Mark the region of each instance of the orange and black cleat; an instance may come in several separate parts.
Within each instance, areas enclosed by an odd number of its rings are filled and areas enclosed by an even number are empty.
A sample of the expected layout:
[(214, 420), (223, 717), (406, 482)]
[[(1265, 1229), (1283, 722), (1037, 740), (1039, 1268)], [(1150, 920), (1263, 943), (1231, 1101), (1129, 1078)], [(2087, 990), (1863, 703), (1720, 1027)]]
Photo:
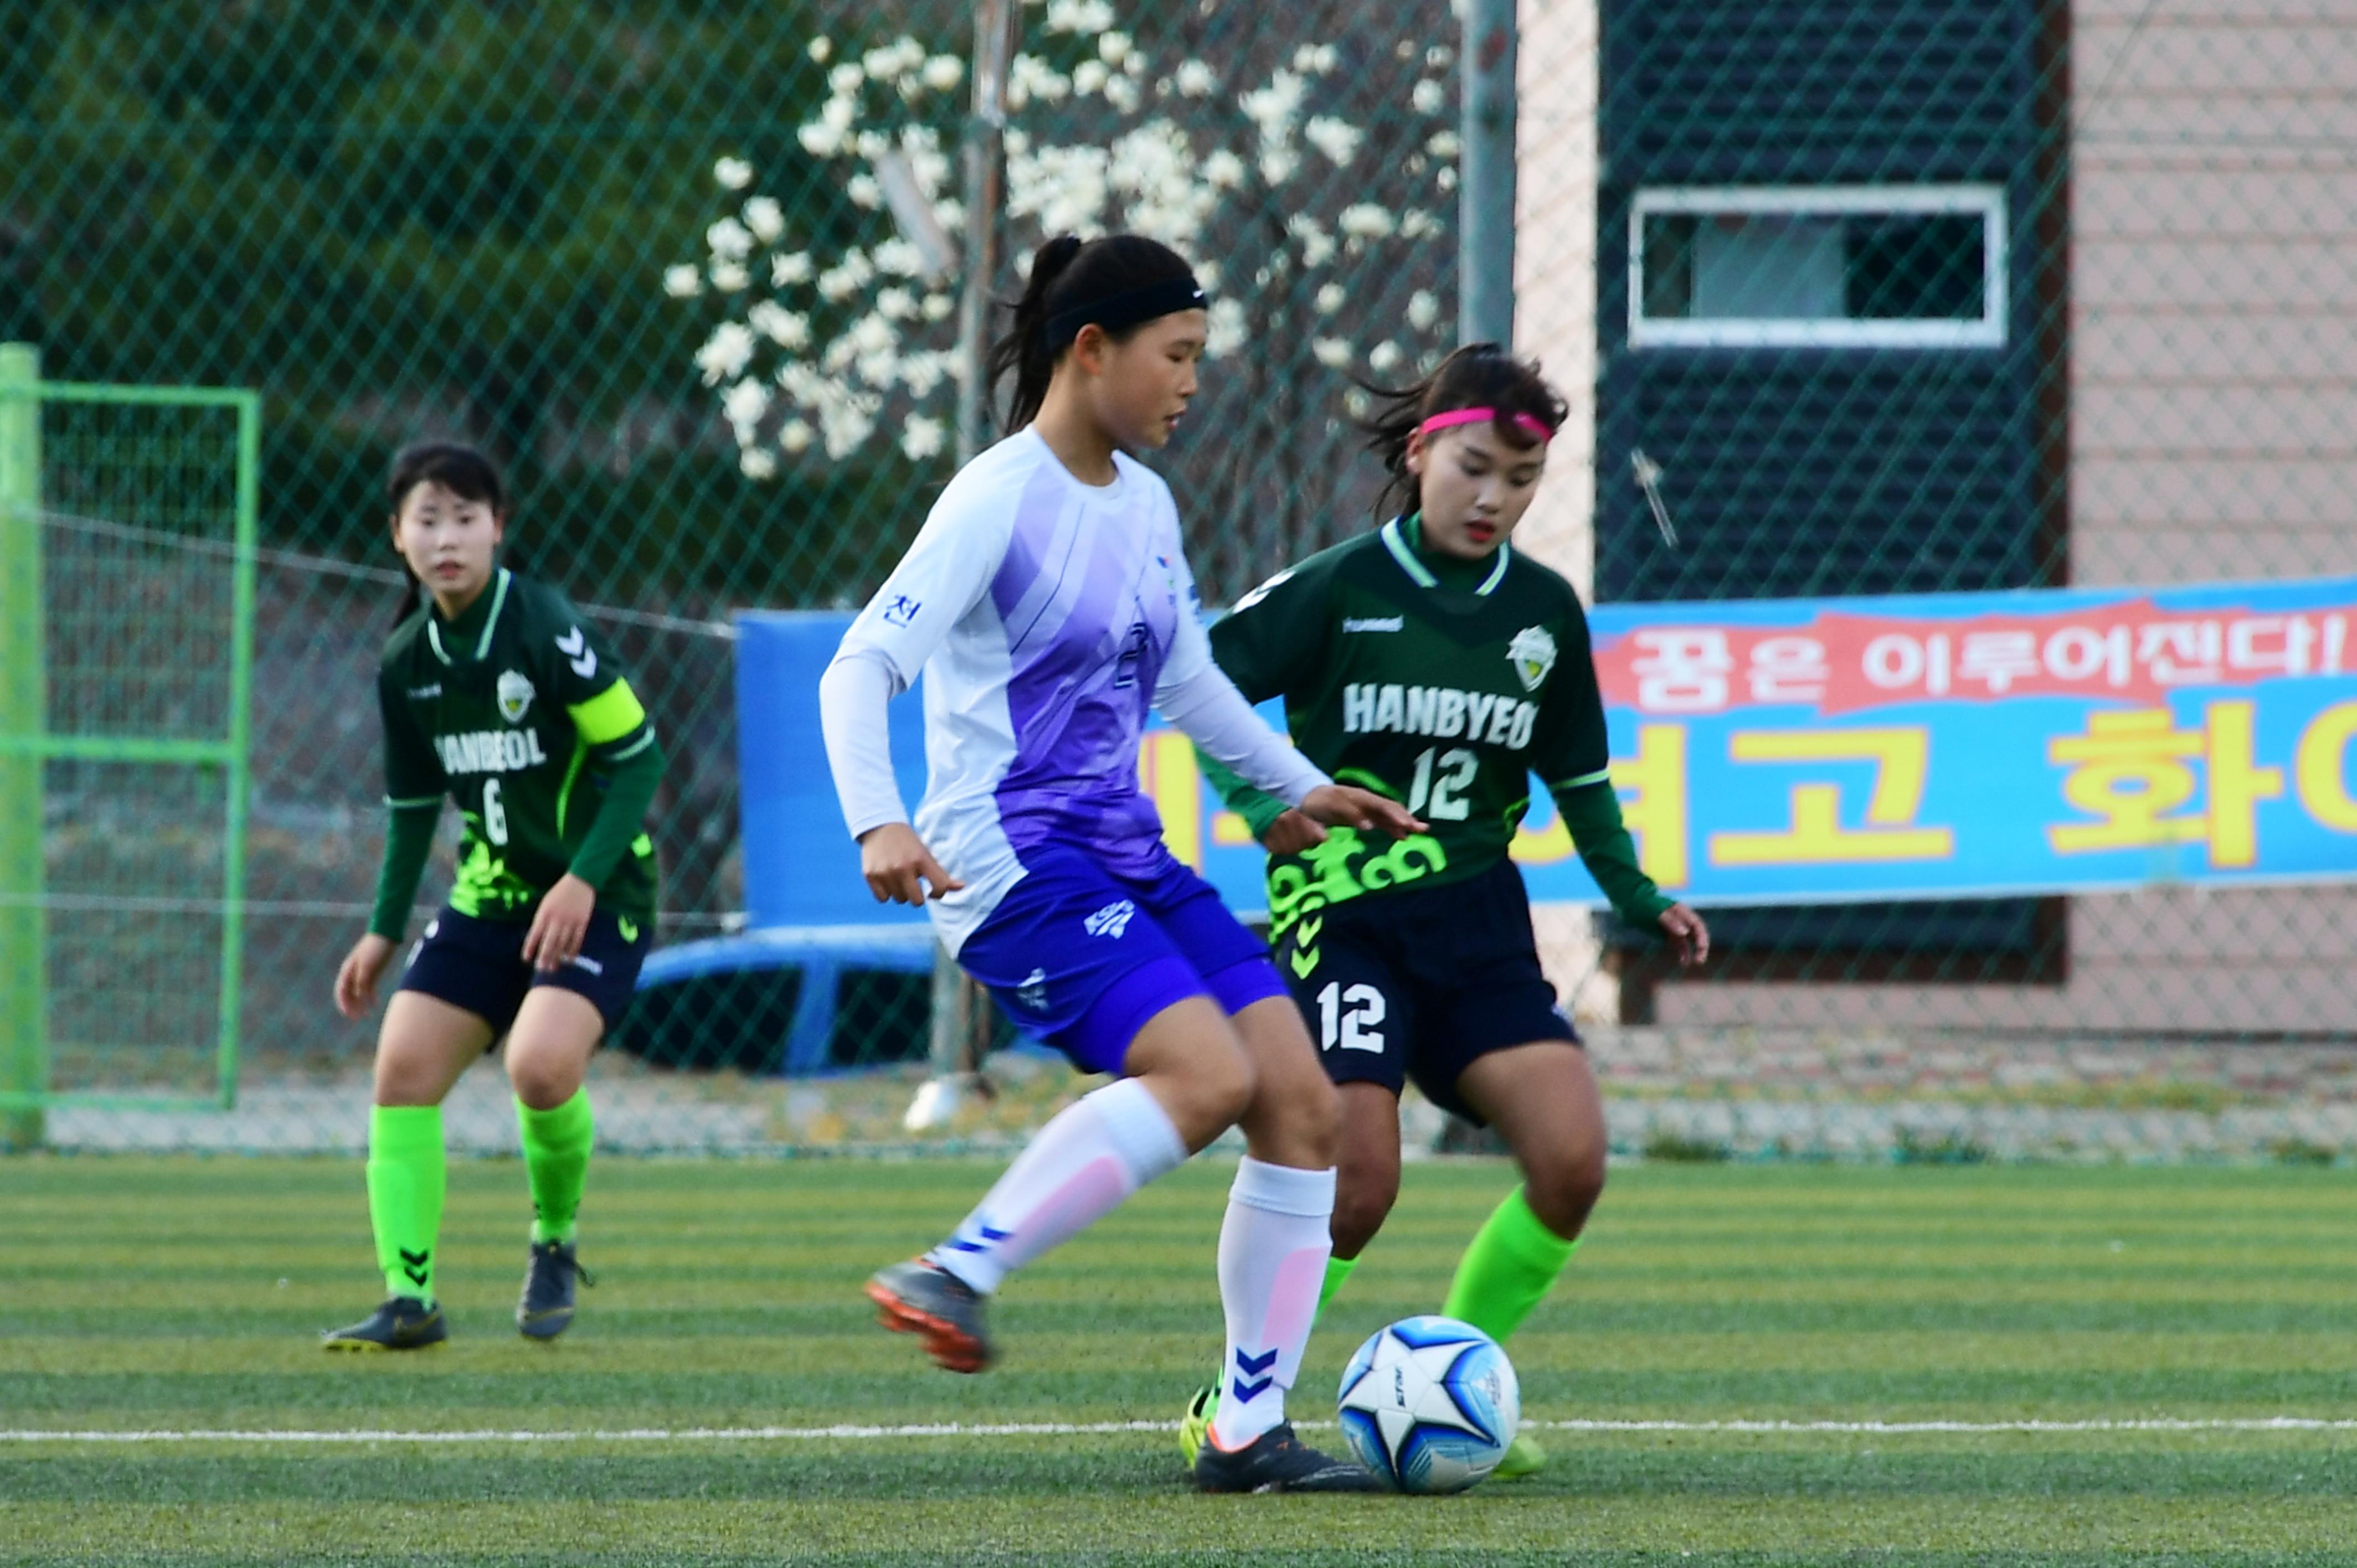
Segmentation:
[(866, 1294), (878, 1305), (880, 1324), (891, 1331), (922, 1336), (928, 1354), (943, 1369), (961, 1373), (976, 1373), (989, 1366), (994, 1355), (984, 1324), (984, 1298), (958, 1278), (920, 1259), (894, 1264), (877, 1273), (866, 1283)]

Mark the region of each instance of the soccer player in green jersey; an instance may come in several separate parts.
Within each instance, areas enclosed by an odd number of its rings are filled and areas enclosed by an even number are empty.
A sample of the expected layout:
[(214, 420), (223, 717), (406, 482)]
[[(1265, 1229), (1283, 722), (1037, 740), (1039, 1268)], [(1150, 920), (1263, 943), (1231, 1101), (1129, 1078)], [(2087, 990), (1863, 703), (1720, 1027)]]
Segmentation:
[(504, 1038), (535, 1217), (517, 1325), (526, 1337), (552, 1339), (570, 1324), (579, 1274), (574, 1235), (594, 1133), (584, 1080), (589, 1057), (627, 1004), (651, 939), (656, 884), (653, 848), (641, 825), (664, 767), (652, 727), (610, 649), (555, 589), (512, 574), (496, 560), (509, 512), (503, 484), (490, 459), (465, 446), (428, 444), (396, 457), (390, 483), (392, 540), (424, 591), (385, 645), (378, 672), (390, 825), (370, 927), (344, 960), (334, 986), (338, 1009), (355, 1019), (368, 1009), (400, 943), (446, 796), (465, 820), (457, 884), (410, 956), (380, 1028), (366, 1179), (378, 1255), (390, 1296), (368, 1319), (324, 1336), (328, 1349), (396, 1350), (440, 1344), (448, 1333), (436, 1294), (437, 1235), (447, 1176), (440, 1104), (465, 1067)]
[[(1394, 1205), (1400, 1177), (1399, 1092), (1411, 1078), (1436, 1104), (1498, 1129), (1523, 1176), (1464, 1254), (1442, 1310), (1504, 1341), (1548, 1291), (1568, 1260), (1605, 1181), (1607, 1138), (1598, 1084), (1541, 970), (1523, 880), (1507, 854), (1536, 774), (1553, 795), (1585, 865), (1624, 920), (1663, 931), (1686, 964), (1707, 957), (1708, 929), (1696, 912), (1663, 896), (1640, 867), (1610, 781), (1605, 719), (1582, 606), (1563, 577), (1512, 550), (1508, 539), (1534, 497), (1566, 405), (1535, 369), (1494, 344), (1460, 348), (1421, 383), (1384, 395), (1368, 430), (1393, 478), (1379, 504), (1414, 501), (1407, 513), (1279, 574), (1241, 601), (1211, 633), (1215, 660), (1254, 702), (1282, 695), (1296, 745), (1331, 777), (1401, 800), (1429, 830), (1396, 843), (1314, 825), (1207, 758), (1213, 783), (1267, 847), (1272, 943), (1343, 1102), (1343, 1136), (1323, 1305), (1348, 1276)], [(1524, 1437), (1497, 1473), (1528, 1475), (1546, 1460)], [(1182, 1446), (1193, 1446), (1217, 1393), (1204, 1390), (1182, 1427)]]

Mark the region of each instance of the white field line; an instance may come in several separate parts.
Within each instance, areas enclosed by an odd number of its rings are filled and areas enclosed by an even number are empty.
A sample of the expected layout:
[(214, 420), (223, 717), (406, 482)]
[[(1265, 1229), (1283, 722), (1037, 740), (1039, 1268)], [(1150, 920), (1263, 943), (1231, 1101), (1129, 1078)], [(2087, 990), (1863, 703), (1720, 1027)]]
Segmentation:
[[(1085, 1423), (853, 1424), (716, 1428), (642, 1428), (573, 1430), (201, 1429), (91, 1430), (0, 1429), (0, 1442), (119, 1444), (229, 1443), (307, 1444), (413, 1444), (724, 1442), (868, 1441), (951, 1437), (1063, 1436), (1167, 1432), (1173, 1424), (1166, 1420)], [(2276, 1416), (2250, 1418), (2159, 1418), (1993, 1421), (1811, 1421), (1752, 1419), (1709, 1421), (1576, 1419), (1527, 1421), (1524, 1429), (1576, 1433), (1879, 1435), (2165, 1433), (2357, 1432), (2357, 1418)], [(1304, 1422), (1304, 1429), (1331, 1429), (1331, 1422)]]

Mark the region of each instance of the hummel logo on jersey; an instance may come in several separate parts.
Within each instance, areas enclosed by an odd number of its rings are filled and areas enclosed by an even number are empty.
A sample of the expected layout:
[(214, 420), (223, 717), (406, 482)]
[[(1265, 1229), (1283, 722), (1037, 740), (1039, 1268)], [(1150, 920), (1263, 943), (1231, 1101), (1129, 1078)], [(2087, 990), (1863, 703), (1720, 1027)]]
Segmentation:
[(498, 704), (502, 716), (511, 725), (522, 721), (535, 693), (534, 689), (528, 678), (519, 671), (504, 670), (498, 678), (495, 689)]
[(437, 699), (442, 695), (442, 686), (438, 683), (409, 689), (406, 693), (410, 699), (419, 701), (428, 701)]
[(1016, 997), (1021, 1005), (1035, 1012), (1044, 1011), (1048, 1006), (1045, 969), (1035, 968), (1019, 985)]
[(886, 604), (881, 613), (883, 620), (893, 626), (906, 628), (911, 626), (921, 607), (921, 601), (905, 595), (894, 595)]
[(436, 736), (433, 741), (446, 774), (502, 773), (521, 770), (548, 761), (536, 730), (479, 731)]
[(1344, 634), (1359, 633), (1398, 632), (1405, 629), (1405, 616), (1393, 616), (1384, 618), (1346, 618), (1341, 624), (1341, 629)]
[(567, 634), (554, 639), (559, 651), (566, 655), (571, 667), (576, 674), (586, 680), (594, 676), (597, 667), (597, 660), (594, 650), (587, 646), (586, 636), (577, 627), (570, 628)]
[(1507, 655), (1526, 691), (1535, 691), (1545, 680), (1556, 661), (1557, 647), (1553, 636), (1542, 627), (1531, 627), (1518, 632), (1509, 646)]
[(1538, 711), (1536, 704), (1490, 693), (1371, 682), (1346, 684), (1343, 694), (1345, 734), (1393, 733), (1444, 738), (1463, 737), (1469, 741), (1521, 749), (1530, 745)]
[(1133, 901), (1123, 899), (1102, 908), (1084, 919), (1084, 928), (1092, 936), (1109, 936), (1117, 940), (1124, 935), (1127, 925), (1136, 911)]

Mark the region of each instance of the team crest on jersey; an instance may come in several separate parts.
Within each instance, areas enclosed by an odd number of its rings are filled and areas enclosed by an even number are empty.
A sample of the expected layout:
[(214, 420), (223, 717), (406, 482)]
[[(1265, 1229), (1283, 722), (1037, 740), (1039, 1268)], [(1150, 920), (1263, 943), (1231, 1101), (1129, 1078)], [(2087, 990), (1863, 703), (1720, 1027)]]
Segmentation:
[(1531, 627), (1519, 631), (1509, 645), (1507, 655), (1526, 691), (1535, 691), (1546, 679), (1557, 659), (1557, 646), (1552, 635), (1544, 628)]
[(501, 716), (510, 724), (521, 723), (535, 694), (535, 690), (526, 676), (517, 671), (505, 671), (500, 673), (496, 682), (496, 698)]

